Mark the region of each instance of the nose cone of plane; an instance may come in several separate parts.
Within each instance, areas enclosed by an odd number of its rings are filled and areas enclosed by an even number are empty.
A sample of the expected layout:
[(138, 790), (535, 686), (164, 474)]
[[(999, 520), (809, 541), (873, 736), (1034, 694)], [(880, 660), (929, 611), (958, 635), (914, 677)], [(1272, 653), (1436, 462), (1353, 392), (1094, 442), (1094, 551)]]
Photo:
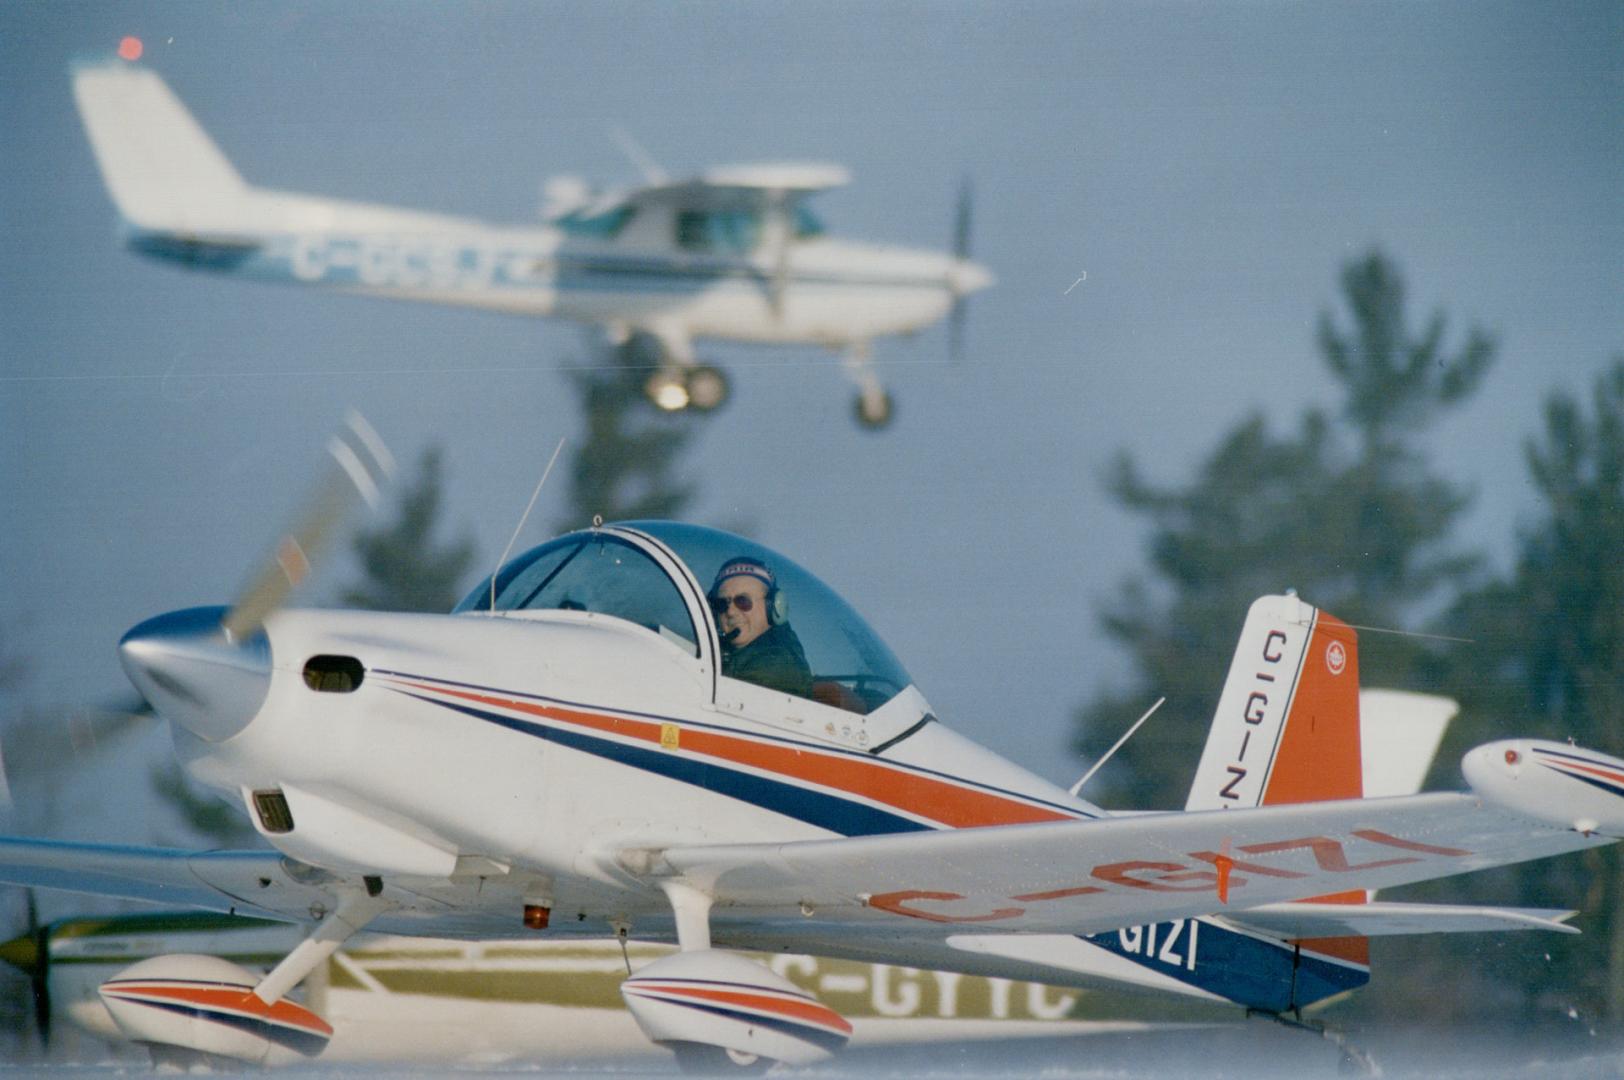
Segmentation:
[(180, 610), (151, 618), (131, 629), (119, 643), (120, 659), (131, 682), (160, 716), (209, 741), (221, 741), (241, 731), (256, 716), (268, 693), (272, 671), (269, 643), (262, 631), (236, 645), (227, 641), (220, 625), (227, 608), (205, 607)]
[(963, 297), (991, 286), (995, 281), (995, 277), (986, 267), (966, 259), (960, 259), (955, 261), (949, 273), (949, 284), (955, 296)]

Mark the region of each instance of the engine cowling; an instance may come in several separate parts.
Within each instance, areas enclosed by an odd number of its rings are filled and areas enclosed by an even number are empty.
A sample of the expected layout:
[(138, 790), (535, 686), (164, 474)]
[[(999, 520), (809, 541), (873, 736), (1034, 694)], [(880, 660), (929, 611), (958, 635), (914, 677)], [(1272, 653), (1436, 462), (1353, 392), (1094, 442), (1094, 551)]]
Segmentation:
[(622, 984), (621, 992), (635, 1020), (650, 1041), (679, 1050), (698, 1045), (799, 1065), (820, 1061), (846, 1046), (852, 1030), (850, 1023), (796, 985), (754, 961), (719, 950), (694, 950), (671, 955), (644, 967)]
[(259, 979), (244, 968), (215, 956), (172, 954), (140, 961), (101, 985), (98, 993), (121, 1032), (131, 1040), (258, 1064), (272, 1064), (320, 1055), (332, 1037), (333, 1029), (316, 1013), (286, 998), (267, 1004), (251, 992)]

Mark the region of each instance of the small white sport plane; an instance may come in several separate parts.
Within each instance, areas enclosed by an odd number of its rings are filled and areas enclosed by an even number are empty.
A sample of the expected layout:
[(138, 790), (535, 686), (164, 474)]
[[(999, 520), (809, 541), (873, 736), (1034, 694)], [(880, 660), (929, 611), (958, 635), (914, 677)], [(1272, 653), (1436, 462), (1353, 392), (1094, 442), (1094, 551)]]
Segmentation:
[(247, 184), (156, 72), (116, 58), (78, 64), (72, 73), (75, 98), (104, 180), (123, 220), (123, 243), (137, 253), (183, 266), (246, 279), (322, 286), (362, 294), (572, 320), (605, 330), (610, 344), (653, 359), (647, 394), (662, 409), (714, 409), (729, 395), (726, 376), (697, 358), (694, 342), (703, 339), (761, 344), (822, 346), (842, 351), (845, 368), (857, 385), (856, 414), (864, 426), (881, 427), (892, 417), (892, 401), (870, 364), (873, 339), (922, 330), (952, 313), (952, 351), (957, 352), (966, 297), (993, 282), (987, 270), (967, 258), (970, 212), (967, 189), (960, 197), (953, 254), (830, 239), (806, 203), (810, 195), (849, 182), (846, 169), (827, 164), (770, 164), (721, 167), (688, 180), (672, 180), (648, 164), (645, 187), (601, 193), (566, 177), (550, 184), (542, 224), (504, 227), (466, 218), (264, 189)]
[(1607, 844), (1624, 835), (1624, 762), (1566, 744), (1514, 739), (1474, 748), (1462, 762), (1470, 791), (1364, 798), (1355, 631), (1292, 595), (1264, 597), (1251, 605), (1184, 812), (1114, 814), (1028, 773), (942, 724), (894, 655), (834, 591), (781, 554), (726, 532), (664, 521), (595, 526), (545, 543), (506, 563), (447, 616), (283, 608), (314, 544), (338, 519), (349, 481), (373, 495), (386, 452), (354, 417), (332, 483), (233, 607), (183, 609), (140, 623), (119, 644), (127, 674), (165, 721), (187, 773), (242, 805), (273, 851), (195, 852), (0, 838), (0, 880), (304, 923), (309, 935), (262, 979), (221, 958), (180, 954), (144, 960), (101, 985), (100, 994), (126, 1036), (174, 1052), (269, 1062), (320, 1053), (333, 1029), (287, 994), (357, 930), (441, 937), (595, 936), (676, 943), (678, 952), (640, 968), (620, 989), (643, 1034), (701, 1067), (813, 1061), (845, 1044), (850, 1023), (799, 986), (735, 951), (794, 952), (1081, 987), (1134, 983), (1188, 991), (1283, 1017), (1368, 981), (1367, 937), (1391, 934), (1536, 929), (1572, 932), (1566, 911), (1382, 902), (1369, 891)]

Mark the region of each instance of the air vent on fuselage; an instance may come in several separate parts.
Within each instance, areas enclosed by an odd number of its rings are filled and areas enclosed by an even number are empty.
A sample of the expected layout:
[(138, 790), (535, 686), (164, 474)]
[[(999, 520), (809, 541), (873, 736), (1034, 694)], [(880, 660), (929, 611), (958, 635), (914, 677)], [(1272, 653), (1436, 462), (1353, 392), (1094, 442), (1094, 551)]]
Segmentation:
[(283, 793), (278, 789), (256, 791), (252, 792), (252, 801), (261, 826), (265, 832), (273, 834), (283, 834), (291, 832), (294, 826), (289, 806)]
[(312, 657), (304, 665), (303, 674), (306, 685), (314, 691), (328, 693), (351, 693), (360, 687), (365, 674), (365, 668), (355, 657), (323, 654)]

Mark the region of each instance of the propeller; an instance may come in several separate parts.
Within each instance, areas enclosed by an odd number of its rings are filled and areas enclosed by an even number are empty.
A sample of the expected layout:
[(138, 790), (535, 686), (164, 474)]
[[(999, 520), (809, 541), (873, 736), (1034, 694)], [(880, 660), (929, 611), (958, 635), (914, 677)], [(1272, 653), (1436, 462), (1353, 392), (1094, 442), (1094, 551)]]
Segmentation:
[(284, 603), (291, 590), (307, 577), (316, 554), (353, 510), (357, 497), (373, 508), (378, 504), (382, 488), (395, 470), (395, 460), (377, 433), (358, 412), (350, 410), (341, 429), (329, 441), (327, 449), (337, 468), (331, 469), (293, 529), (280, 538), (271, 557), (267, 559), (220, 622), (228, 643), (243, 642), (260, 628), (267, 617)]
[(961, 363), (969, 294), (986, 287), (992, 283), (992, 276), (982, 267), (970, 260), (973, 216), (973, 184), (967, 175), (961, 178), (955, 209), (952, 248), (955, 261), (949, 273), (948, 284), (954, 298), (949, 317), (949, 360), (956, 366)]
[(271, 662), (268, 641), (260, 631), (268, 617), (284, 603), (291, 590), (307, 577), (314, 557), (359, 501), (376, 506), (383, 484), (394, 471), (394, 460), (372, 427), (353, 409), (327, 447), (333, 463), (293, 528), (283, 536), (230, 608), (194, 608), (160, 614), (129, 630), (119, 644), (120, 659), (134, 686), (162, 717), (207, 740), (218, 741), (239, 732), (258, 712), (269, 689)]
[(11, 779), (13, 772), (23, 781), (23, 789), (37, 789), (47, 783), (47, 775), (58, 772), (115, 741), (150, 718), (153, 710), (139, 699), (117, 704), (15, 714), (0, 733), (0, 820), (6, 821), (8, 830), (21, 828), (11, 817), (16, 787)]
[(48, 976), (49, 970), (49, 928), (40, 925), (34, 891), (29, 889), (25, 891), (26, 911), (26, 930), (24, 934), (0, 944), (0, 960), (16, 968), (29, 978), (35, 1025), (42, 1050), (49, 1047), (52, 1021)]

